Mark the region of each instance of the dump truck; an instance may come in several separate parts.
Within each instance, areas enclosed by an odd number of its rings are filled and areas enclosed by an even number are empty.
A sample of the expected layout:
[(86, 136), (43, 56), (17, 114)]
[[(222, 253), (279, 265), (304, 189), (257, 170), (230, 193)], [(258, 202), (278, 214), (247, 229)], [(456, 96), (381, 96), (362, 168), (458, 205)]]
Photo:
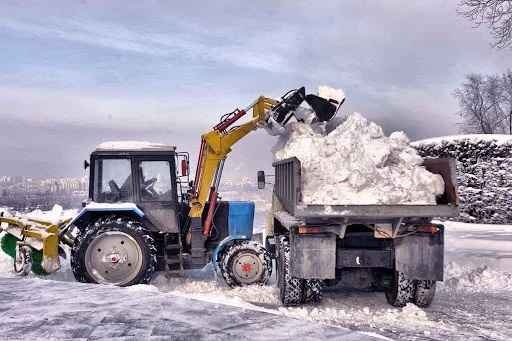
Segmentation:
[[(454, 159), (425, 159), (423, 165), (429, 172), (442, 175), (445, 186), (443, 195), (436, 197), (436, 205), (307, 205), (301, 199), (301, 162), (295, 157), (273, 163), (275, 180), (273, 190), (271, 221), (265, 229), (265, 246), (276, 259), (277, 279), (280, 300), (285, 305), (299, 305), (305, 302), (317, 302), (321, 300), (323, 287), (336, 286), (383, 290), (387, 300), (393, 306), (402, 307), (411, 302), (421, 307), (429, 307), (435, 295), (436, 281), (443, 281), (444, 243), (444, 226), (431, 221), (435, 217), (453, 217), (458, 215), (458, 203)], [(258, 188), (264, 188), (266, 183), (264, 171), (258, 171)]]
[(221, 116), (220, 121), (210, 130), (202, 135), (195, 177), (190, 179), (189, 152), (179, 152), (174, 145), (127, 141), (101, 143), (91, 154), (89, 160), (84, 161), (84, 169), (89, 170), (89, 195), (81, 210), (73, 219), (62, 221), (43, 221), (24, 216), (9, 216), (0, 212), (1, 249), (13, 258), (14, 272), (23, 275), (33, 271), (42, 274), (56, 272), (60, 267), (66, 246), (70, 248), (71, 268), (77, 281), (125, 286), (149, 282), (156, 271), (165, 271), (169, 276), (182, 275), (185, 269), (201, 268), (212, 261), (219, 276), (230, 286), (237, 286), (266, 283), (271, 275), (272, 261), (268, 253), (260, 243), (252, 240), (254, 212), (254, 203), (245, 201), (222, 201), (219, 189), (224, 165), (233, 145), (256, 129), (264, 128), (271, 134), (280, 134), (300, 105), (306, 102), (318, 122), (326, 122), (333, 118), (342, 103), (305, 92), (304, 86), (287, 92), (279, 100), (261, 96), (244, 109), (236, 109)]

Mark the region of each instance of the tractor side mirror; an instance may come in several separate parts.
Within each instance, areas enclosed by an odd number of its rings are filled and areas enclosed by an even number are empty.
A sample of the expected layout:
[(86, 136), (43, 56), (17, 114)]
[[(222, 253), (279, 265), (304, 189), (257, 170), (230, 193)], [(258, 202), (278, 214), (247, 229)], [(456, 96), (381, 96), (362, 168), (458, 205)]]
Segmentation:
[(86, 160), (84, 160), (83, 166), (84, 170), (88, 170), (87, 169), (90, 165), (88, 161)]
[(188, 176), (189, 174), (189, 163), (187, 159), (182, 159), (181, 162), (181, 175), (184, 176)]
[(262, 170), (258, 171), (257, 172), (257, 181), (258, 189), (264, 189), (265, 187), (266, 181), (265, 176), (265, 172)]

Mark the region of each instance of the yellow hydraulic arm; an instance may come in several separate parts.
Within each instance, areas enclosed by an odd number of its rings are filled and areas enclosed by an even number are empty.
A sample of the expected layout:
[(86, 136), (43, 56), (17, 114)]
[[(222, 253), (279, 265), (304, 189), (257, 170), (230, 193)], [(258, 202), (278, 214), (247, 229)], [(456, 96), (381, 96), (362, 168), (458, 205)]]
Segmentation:
[[(272, 108), (277, 102), (276, 100), (261, 96), (247, 108), (242, 110), (238, 109), (222, 117), (221, 122), (215, 126), (212, 130), (202, 135), (201, 145), (196, 172), (193, 191), (190, 203), (190, 207), (189, 218), (201, 219), (207, 200), (210, 204), (208, 214), (202, 229), (205, 236), (209, 235), (213, 217), (214, 209), (217, 199), (217, 191), (220, 181), (224, 162), (233, 145), (252, 131), (260, 127), (264, 127), (268, 117), (268, 110)], [(252, 118), (247, 122), (236, 126), (232, 126), (236, 121), (244, 116), (252, 109)]]

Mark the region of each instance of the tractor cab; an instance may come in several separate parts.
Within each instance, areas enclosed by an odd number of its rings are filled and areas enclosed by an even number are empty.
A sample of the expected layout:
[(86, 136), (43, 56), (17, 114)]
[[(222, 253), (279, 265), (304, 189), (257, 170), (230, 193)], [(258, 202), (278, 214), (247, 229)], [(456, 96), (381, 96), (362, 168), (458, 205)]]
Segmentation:
[[(188, 154), (177, 153), (175, 146), (143, 142), (127, 141), (103, 142), (91, 153), (90, 163), (85, 165), (90, 167), (89, 192), (89, 200), (95, 203), (110, 204), (116, 204), (131, 203), (135, 204), (143, 211), (152, 230), (160, 232), (178, 233), (180, 210), (185, 196), (183, 192), (183, 184), (188, 182), (188, 168), (178, 174), (176, 170), (176, 164), (179, 159), (185, 161), (188, 167)], [(187, 179), (182, 179), (184, 175)]]

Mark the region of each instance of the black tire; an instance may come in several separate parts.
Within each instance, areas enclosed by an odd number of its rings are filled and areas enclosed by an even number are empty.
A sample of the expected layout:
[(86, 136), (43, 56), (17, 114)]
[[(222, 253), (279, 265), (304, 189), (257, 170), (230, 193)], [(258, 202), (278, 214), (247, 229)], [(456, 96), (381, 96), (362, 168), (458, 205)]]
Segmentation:
[[(261, 244), (255, 241), (243, 240), (245, 241), (236, 241), (225, 249), (221, 256), (219, 264), (219, 269), (226, 284), (230, 287), (235, 287), (256, 284), (263, 285), (269, 282), (272, 271), (272, 260), (269, 254)], [(241, 277), (239, 271), (234, 267), (238, 267), (236, 263), (242, 257), (249, 257), (254, 263), (252, 264), (257, 270), (252, 277), (245, 279)]]
[(306, 303), (320, 303), (322, 299), (323, 280), (315, 279), (307, 279), (309, 280), (305, 280), (305, 284), (304, 301)]
[(277, 275), (278, 279), (279, 296), (280, 300), (284, 306), (293, 306), (302, 304), (304, 302), (305, 282), (306, 280), (292, 277), (290, 273), (290, 249), (288, 237), (284, 236), (280, 236), (279, 239), (277, 253), (277, 267), (278, 271)]
[(436, 290), (436, 281), (430, 280), (417, 280), (416, 283), (413, 303), (415, 303), (418, 307), (425, 308), (430, 306), (434, 298)]
[(405, 274), (401, 272), (395, 271), (393, 278), (391, 287), (386, 289), (385, 292), (386, 298), (389, 304), (396, 307), (404, 307), (408, 303), (412, 301), (414, 292), (414, 281), (407, 278)]
[(140, 268), (134, 277), (128, 281), (119, 284), (115, 283), (101, 282), (108, 284), (114, 284), (120, 286), (128, 286), (136, 284), (145, 284), (150, 282), (155, 271), (157, 263), (157, 251), (154, 239), (149, 231), (138, 221), (126, 217), (103, 217), (94, 223), (89, 225), (86, 229), (80, 231), (74, 242), (71, 252), (71, 266), (75, 279), (80, 282), (93, 283), (100, 283), (88, 272), (86, 264), (86, 254), (88, 249), (97, 238), (108, 232), (119, 232), (132, 238), (141, 250)]

